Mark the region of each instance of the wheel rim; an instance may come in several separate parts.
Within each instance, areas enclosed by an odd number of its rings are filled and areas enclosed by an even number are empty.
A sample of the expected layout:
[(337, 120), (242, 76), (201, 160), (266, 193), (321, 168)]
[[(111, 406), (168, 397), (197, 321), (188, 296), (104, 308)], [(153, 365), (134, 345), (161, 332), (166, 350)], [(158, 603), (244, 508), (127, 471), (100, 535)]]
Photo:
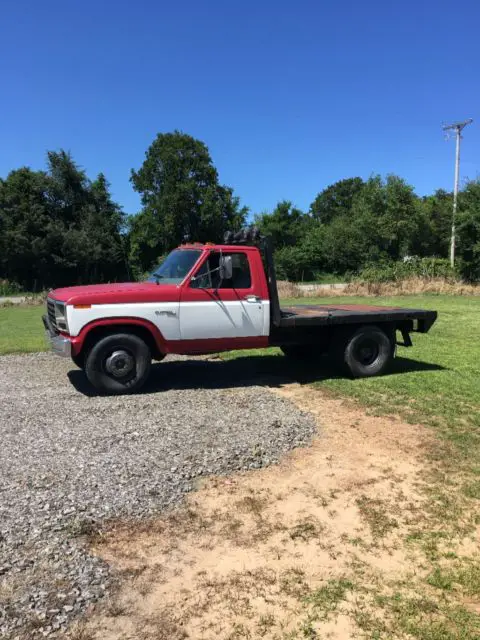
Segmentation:
[(355, 359), (359, 362), (364, 366), (368, 366), (373, 364), (377, 360), (379, 353), (379, 348), (378, 344), (375, 340), (371, 339), (365, 339), (357, 344), (355, 351)]
[(123, 349), (119, 349), (112, 352), (104, 361), (104, 368), (107, 373), (117, 379), (125, 378), (131, 375), (135, 367), (135, 360), (132, 354)]

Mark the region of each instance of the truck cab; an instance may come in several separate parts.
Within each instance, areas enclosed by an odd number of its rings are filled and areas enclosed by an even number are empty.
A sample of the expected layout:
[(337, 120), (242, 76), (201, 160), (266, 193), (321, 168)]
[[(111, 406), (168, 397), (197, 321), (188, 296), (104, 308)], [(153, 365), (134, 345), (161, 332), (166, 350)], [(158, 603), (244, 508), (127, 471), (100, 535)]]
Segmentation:
[(168, 354), (202, 354), (237, 349), (260, 348), (279, 345), (287, 356), (297, 358), (316, 357), (336, 349), (338, 358), (345, 360), (345, 348), (351, 338), (361, 329), (368, 334), (351, 357), (364, 358), (364, 367), (350, 367), (350, 373), (357, 375), (374, 375), (382, 372), (393, 356), (397, 331), (401, 331), (405, 345), (411, 344), (409, 331), (427, 332), (437, 316), (435, 312), (371, 307), (346, 308), (341, 305), (296, 306), (282, 309), (279, 304), (272, 250), (269, 240), (244, 232), (239, 236), (229, 236), (230, 243), (220, 244), (185, 243), (171, 252), (144, 282), (78, 286), (50, 291), (47, 300), (47, 313), (43, 319), (48, 338), (55, 352), (71, 358), (86, 374), (93, 386), (102, 393), (129, 393), (139, 389), (148, 376), (152, 359), (161, 360)]

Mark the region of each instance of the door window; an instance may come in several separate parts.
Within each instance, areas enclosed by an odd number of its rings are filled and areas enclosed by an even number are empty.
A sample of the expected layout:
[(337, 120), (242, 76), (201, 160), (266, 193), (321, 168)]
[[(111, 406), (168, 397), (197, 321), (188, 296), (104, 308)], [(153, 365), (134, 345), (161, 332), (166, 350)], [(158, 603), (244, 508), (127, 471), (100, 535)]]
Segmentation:
[(232, 278), (227, 280), (220, 280), (219, 268), (220, 252), (216, 252), (211, 254), (198, 271), (195, 276), (195, 280), (191, 280), (191, 287), (196, 288), (231, 289), (247, 289), (251, 288), (251, 273), (248, 258), (245, 253), (229, 253), (223, 252), (223, 256), (230, 255), (232, 258)]

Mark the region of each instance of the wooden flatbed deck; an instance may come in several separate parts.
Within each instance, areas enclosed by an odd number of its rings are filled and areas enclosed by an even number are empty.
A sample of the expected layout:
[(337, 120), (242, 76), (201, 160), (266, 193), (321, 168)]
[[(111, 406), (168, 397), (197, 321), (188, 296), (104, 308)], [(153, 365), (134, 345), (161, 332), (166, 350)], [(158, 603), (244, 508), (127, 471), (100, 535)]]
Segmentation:
[(437, 318), (436, 311), (370, 305), (360, 305), (330, 304), (328, 305), (297, 305), (281, 308), (280, 328), (295, 328), (317, 326), (328, 326), (344, 324), (372, 324), (389, 322), (398, 325), (411, 325), (410, 330), (426, 334)]

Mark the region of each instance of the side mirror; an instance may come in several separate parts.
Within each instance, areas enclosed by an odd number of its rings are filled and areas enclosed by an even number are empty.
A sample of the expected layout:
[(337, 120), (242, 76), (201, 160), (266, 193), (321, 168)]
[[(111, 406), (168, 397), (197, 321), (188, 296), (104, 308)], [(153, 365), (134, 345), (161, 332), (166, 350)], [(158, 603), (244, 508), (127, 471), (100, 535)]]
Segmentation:
[(220, 280), (224, 281), (225, 280), (229, 280), (232, 278), (233, 270), (232, 260), (232, 256), (223, 256), (223, 254), (220, 258), (219, 267), (219, 272)]

